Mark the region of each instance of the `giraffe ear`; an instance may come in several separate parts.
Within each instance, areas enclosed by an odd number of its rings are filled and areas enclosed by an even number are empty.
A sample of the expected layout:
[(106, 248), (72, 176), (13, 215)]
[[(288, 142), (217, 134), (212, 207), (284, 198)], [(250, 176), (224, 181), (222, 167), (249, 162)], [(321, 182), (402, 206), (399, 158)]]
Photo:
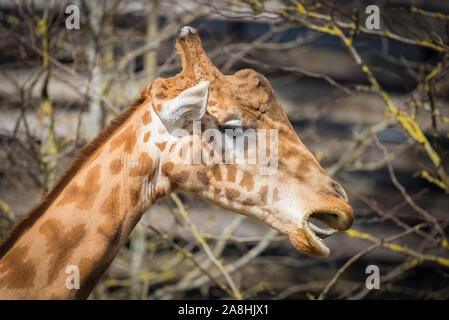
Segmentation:
[(159, 113), (160, 118), (166, 127), (170, 130), (184, 127), (189, 121), (198, 120), (202, 118), (206, 111), (209, 93), (209, 81), (200, 81), (198, 84), (185, 90), (175, 98), (165, 102), (163, 105), (162, 109)]

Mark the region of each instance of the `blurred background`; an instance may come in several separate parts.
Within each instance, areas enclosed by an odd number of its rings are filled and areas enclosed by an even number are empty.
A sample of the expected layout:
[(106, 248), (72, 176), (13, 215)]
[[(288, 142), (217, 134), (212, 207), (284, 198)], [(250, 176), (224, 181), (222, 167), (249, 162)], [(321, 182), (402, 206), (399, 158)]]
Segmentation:
[[(354, 208), (356, 220), (352, 229), (325, 239), (332, 253), (322, 260), (297, 253), (286, 237), (273, 231), (262, 223), (227, 211), (183, 193), (162, 200), (149, 210), (92, 293), (90, 299), (221, 299), (241, 297), (248, 299), (449, 299), (449, 196), (449, 58), (449, 2), (442, 0), (341, 1), (187, 0), (98, 0), (80, 1), (0, 0), (0, 237), (6, 236), (14, 223), (38, 202), (82, 146), (139, 96), (140, 89), (157, 77), (168, 77), (180, 72), (180, 62), (174, 49), (175, 37), (183, 25), (190, 25), (198, 30), (207, 54), (222, 73), (231, 74), (243, 68), (252, 68), (266, 76), (299, 136), (329, 173), (343, 185)], [(369, 290), (366, 286), (369, 265), (378, 266), (380, 274), (380, 289)], [(79, 28), (67, 28), (66, 21), (79, 8)], [(376, 29), (375, 11), (365, 11), (373, 3), (379, 8), (379, 25)], [(65, 9), (75, 4), (75, 11)]]

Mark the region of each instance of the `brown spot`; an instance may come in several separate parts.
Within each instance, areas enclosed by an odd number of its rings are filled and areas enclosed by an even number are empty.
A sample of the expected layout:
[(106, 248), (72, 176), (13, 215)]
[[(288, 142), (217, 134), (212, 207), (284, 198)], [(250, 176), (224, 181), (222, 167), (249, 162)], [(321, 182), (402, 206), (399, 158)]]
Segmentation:
[(135, 167), (130, 169), (129, 174), (130, 177), (136, 177), (148, 175), (151, 175), (154, 169), (153, 168), (153, 161), (151, 157), (146, 153), (142, 153), (139, 157), (138, 161), (138, 165)]
[(142, 119), (142, 121), (144, 125), (149, 125), (147, 124), (151, 123), (152, 119), (151, 113), (148, 111), (147, 111), (143, 114)]
[(25, 246), (16, 246), (11, 249), (3, 258), (0, 262), (0, 289), (24, 289), (33, 287), (36, 274), (36, 267), (28, 257), (28, 248)]
[(301, 155), (300, 151), (296, 148), (295, 147), (291, 147), (286, 150), (284, 149), (282, 153), (283, 158), (300, 157)]
[(265, 204), (266, 204), (267, 200), (268, 187), (269, 186), (265, 185), (262, 187), (261, 188), (258, 193), (261, 198), (262, 203)]
[(131, 188), (130, 191), (130, 202), (132, 207), (134, 208), (136, 207), (140, 200), (141, 189), (135, 189)]
[(214, 177), (217, 182), (223, 181), (222, 180), (222, 178), (220, 165), (216, 165), (212, 168), (212, 172)]
[(229, 165), (231, 166), (227, 166), (227, 180), (230, 182), (235, 182), (236, 178), (236, 175), (237, 171), (234, 165)]
[(122, 168), (122, 161), (120, 159), (116, 159), (112, 161), (111, 160), (110, 167), (110, 172), (112, 175), (116, 175), (116, 174), (120, 173), (120, 172)]
[(123, 222), (120, 217), (120, 185), (118, 184), (113, 187), (110, 193), (101, 206), (100, 211), (105, 216), (105, 220), (103, 224), (97, 228), (98, 232), (104, 236), (110, 243), (113, 246), (117, 245), (119, 242), (121, 234)]
[(221, 189), (216, 187), (214, 189), (214, 199), (217, 203), (219, 201), (220, 197)]
[(174, 149), (176, 145), (176, 143), (174, 143), (170, 146), (169, 151), (170, 152), (172, 152)]
[(149, 139), (151, 135), (151, 134), (150, 130), (149, 132), (145, 133), (143, 140), (144, 143), (146, 143)]
[(167, 174), (168, 174), (173, 170), (174, 166), (175, 165), (171, 162), (167, 162), (162, 165), (162, 171)]
[(162, 151), (165, 149), (167, 142), (168, 141), (165, 141), (161, 143), (155, 143), (156, 146)]
[(65, 274), (65, 270), (71, 257), (74, 253), (87, 233), (86, 226), (83, 224), (78, 224), (66, 231), (65, 225), (61, 222), (54, 218), (49, 218), (39, 227), (39, 231), (43, 234), (46, 239), (47, 247), (46, 254), (50, 257), (48, 273), (47, 274), (47, 284), (50, 284), (60, 276), (62, 271)]
[(307, 176), (311, 169), (311, 165), (309, 164), (313, 162), (302, 161), (304, 160), (300, 161), (296, 169), (295, 174), (296, 178), (302, 181), (306, 180)]
[(110, 146), (110, 150), (108, 151), (112, 152), (123, 145), (124, 145), (124, 152), (130, 154), (133, 150), (137, 142), (137, 139), (136, 134), (131, 125), (130, 125), (125, 129), (117, 136), (112, 140)]
[(173, 182), (179, 185), (181, 185), (189, 178), (190, 174), (190, 172), (188, 171), (182, 171), (179, 173), (174, 174), (172, 178)]
[(98, 164), (89, 170), (87, 174), (83, 185), (79, 185), (74, 181), (68, 185), (67, 189), (63, 191), (61, 200), (56, 205), (61, 206), (72, 203), (76, 203), (76, 208), (84, 210), (88, 210), (91, 209), (95, 201), (98, 191), (99, 193), (100, 187), (99, 181), (100, 175), (100, 165)]
[(225, 188), (225, 193), (227, 198), (232, 200), (238, 198), (240, 194), (240, 191), (236, 189), (232, 188)]
[(273, 190), (273, 202), (276, 202), (280, 200), (278, 189), (276, 186)]
[(249, 173), (245, 172), (244, 171), (243, 176), (240, 182), (240, 186), (245, 187), (249, 192), (253, 190), (254, 184), (254, 180), (252, 176)]
[(206, 173), (202, 171), (197, 171), (196, 174), (196, 176), (199, 181), (202, 185), (207, 186), (209, 183), (209, 179)]
[(161, 103), (157, 103), (155, 107), (155, 110), (158, 112), (160, 112), (162, 108), (162, 104)]
[(245, 207), (250, 207), (255, 205), (256, 203), (254, 199), (252, 198), (247, 198), (240, 202), (241, 205)]

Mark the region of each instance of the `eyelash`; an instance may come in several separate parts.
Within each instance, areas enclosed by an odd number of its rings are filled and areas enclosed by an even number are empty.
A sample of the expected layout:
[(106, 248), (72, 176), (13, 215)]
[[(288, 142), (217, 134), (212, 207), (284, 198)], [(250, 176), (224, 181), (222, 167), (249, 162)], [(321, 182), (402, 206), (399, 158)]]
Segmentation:
[(225, 125), (219, 125), (219, 127), (218, 127), (221, 132), (225, 133), (225, 130), (228, 129), (237, 130), (235, 129), (240, 129), (244, 131), (248, 129), (249, 129), (249, 128), (242, 125), (242, 126), (229, 125), (223, 124)]

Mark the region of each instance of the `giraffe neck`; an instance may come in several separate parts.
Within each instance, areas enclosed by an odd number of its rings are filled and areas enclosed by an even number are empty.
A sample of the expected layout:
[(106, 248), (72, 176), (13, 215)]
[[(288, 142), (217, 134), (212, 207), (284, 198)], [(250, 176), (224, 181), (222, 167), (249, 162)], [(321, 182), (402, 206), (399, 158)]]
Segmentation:
[[(150, 204), (169, 192), (169, 183), (159, 176), (161, 145), (164, 143), (157, 140), (165, 134), (162, 124), (147, 102), (139, 107), (111, 134), (92, 152), (79, 169), (65, 184), (57, 196), (52, 197), (51, 190), (47, 198), (53, 198), (44, 211), (37, 217), (27, 217), (28, 221), (19, 224), (13, 232), (20, 235), (10, 237), (2, 246), (8, 249), (0, 258), (0, 298), (50, 298), (55, 299), (86, 298), (128, 237), (134, 227)], [(67, 287), (67, 277), (76, 275), (79, 270), (79, 289), (73, 288), (74, 280)]]

